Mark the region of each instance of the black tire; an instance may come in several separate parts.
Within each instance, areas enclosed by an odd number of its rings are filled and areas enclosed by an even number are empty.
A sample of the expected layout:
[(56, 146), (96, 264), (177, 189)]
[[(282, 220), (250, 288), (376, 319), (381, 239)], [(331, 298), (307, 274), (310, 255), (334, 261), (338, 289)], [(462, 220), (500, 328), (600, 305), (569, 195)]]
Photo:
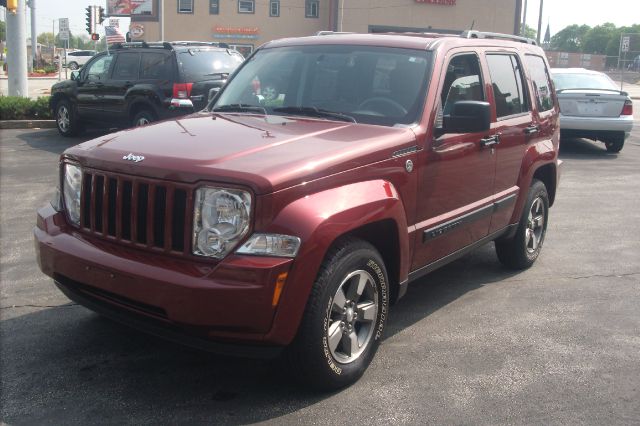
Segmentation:
[[(305, 312), (296, 337), (285, 353), (285, 359), (295, 379), (306, 385), (323, 390), (335, 390), (352, 384), (360, 378), (372, 360), (379, 346), (388, 314), (389, 294), (387, 273), (381, 256), (371, 244), (361, 240), (350, 238), (341, 241), (330, 250), (321, 267), (306, 305)], [(361, 286), (363, 290), (360, 295), (351, 293)], [(353, 287), (355, 282), (361, 282), (364, 277), (364, 284)], [(355, 340), (357, 347), (348, 345)], [(337, 294), (342, 290), (343, 299)], [(331, 339), (329, 335), (335, 335), (337, 339)], [(375, 312), (371, 305), (377, 306)], [(359, 345), (361, 335), (363, 344)]]
[(155, 115), (150, 111), (145, 109), (137, 112), (134, 116), (132, 120), (132, 127), (138, 127), (143, 126), (151, 123), (156, 120)]
[(55, 105), (54, 112), (54, 117), (56, 122), (56, 126), (61, 136), (70, 137), (80, 134), (83, 128), (77, 117), (75, 110), (68, 99), (62, 99)]
[[(495, 244), (497, 256), (502, 264), (509, 268), (518, 270), (530, 268), (538, 257), (543, 245), (548, 221), (549, 203), (549, 199), (546, 187), (541, 181), (534, 179), (531, 184), (527, 198), (517, 230), (513, 237), (505, 240), (497, 240)], [(540, 214), (542, 217), (542, 225), (539, 220)]]
[(621, 151), (624, 145), (625, 140), (624, 135), (620, 135), (622, 136), (616, 136), (604, 141), (605, 145), (607, 151), (611, 153), (617, 153)]
[(77, 70), (79, 67), (77, 63), (75, 62), (71, 62), (68, 64), (68, 68), (71, 70)]

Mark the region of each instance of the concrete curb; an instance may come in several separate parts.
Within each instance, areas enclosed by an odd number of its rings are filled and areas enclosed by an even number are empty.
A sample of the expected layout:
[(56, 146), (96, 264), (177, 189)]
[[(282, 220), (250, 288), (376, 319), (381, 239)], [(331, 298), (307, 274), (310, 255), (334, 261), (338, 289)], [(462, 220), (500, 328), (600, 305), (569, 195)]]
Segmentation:
[(55, 120), (41, 120), (35, 119), (33, 120), (0, 120), (0, 129), (23, 129), (46, 128), (55, 128), (56, 124)]

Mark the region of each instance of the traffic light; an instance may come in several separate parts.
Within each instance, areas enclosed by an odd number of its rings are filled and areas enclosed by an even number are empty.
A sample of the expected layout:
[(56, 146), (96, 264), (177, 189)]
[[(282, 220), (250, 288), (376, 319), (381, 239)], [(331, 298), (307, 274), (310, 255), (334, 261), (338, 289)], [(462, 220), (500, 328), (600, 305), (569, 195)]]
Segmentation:
[(99, 6), (95, 6), (97, 10), (96, 11), (96, 25), (101, 25), (103, 22), (105, 18), (105, 10), (103, 7)]
[(91, 40), (96, 41), (98, 41), (100, 38), (99, 34), (95, 33), (91, 34)]
[(89, 6), (85, 8), (86, 12), (86, 29), (89, 35), (96, 33), (95, 28), (96, 30), (95, 15), (94, 10), (95, 6)]
[(6, 5), (6, 9), (10, 12), (14, 14), (16, 14), (18, 6), (18, 0), (7, 0)]

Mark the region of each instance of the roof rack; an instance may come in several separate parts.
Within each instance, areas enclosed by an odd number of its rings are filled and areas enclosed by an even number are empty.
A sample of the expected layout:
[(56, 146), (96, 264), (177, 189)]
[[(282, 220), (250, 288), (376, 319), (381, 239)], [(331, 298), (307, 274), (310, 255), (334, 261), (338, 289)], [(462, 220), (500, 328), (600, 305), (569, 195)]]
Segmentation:
[(342, 32), (326, 30), (321, 30), (323, 31), (319, 31), (314, 35), (319, 36), (337, 35), (346, 34), (357, 34), (354, 32)]
[(173, 46), (208, 46), (224, 48), (229, 48), (229, 44), (222, 42), (216, 42), (196, 41), (170, 41), (172, 42), (168, 42)]
[(532, 39), (524, 37), (514, 35), (499, 33), (477, 31), (475, 30), (471, 30), (465, 31), (459, 37), (466, 38), (478, 38), (497, 39), (515, 41), (519, 42), (533, 45), (537, 45), (536, 41)]
[(136, 42), (116, 43), (109, 47), (110, 50), (122, 49), (131, 48), (151, 48), (172, 49), (172, 45), (167, 42), (147, 42), (141, 41), (143, 42)]

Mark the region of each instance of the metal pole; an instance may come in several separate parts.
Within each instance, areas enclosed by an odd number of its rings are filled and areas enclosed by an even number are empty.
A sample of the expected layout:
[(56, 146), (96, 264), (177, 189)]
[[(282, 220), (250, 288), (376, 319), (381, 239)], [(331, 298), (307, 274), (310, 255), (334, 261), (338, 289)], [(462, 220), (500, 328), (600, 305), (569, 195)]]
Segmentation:
[(619, 49), (618, 64), (618, 68), (620, 69), (621, 75), (620, 79), (621, 81), (621, 91), (623, 88), (623, 72), (621, 66), (621, 61), (622, 47), (622, 43), (624, 35), (622, 33), (620, 37)]
[(523, 19), (522, 23), (521, 36), (525, 36), (526, 32), (526, 26), (527, 8), (527, 0), (524, 0), (524, 12)]
[(31, 16), (30, 14), (31, 20), (31, 34), (32, 58), (30, 62), (30, 69), (33, 69), (37, 61), (37, 48), (38, 44), (37, 42), (36, 19), (36, 0), (31, 0), (29, 1)]
[(19, 0), (16, 14), (8, 13), (6, 17), (7, 43), (8, 55), (7, 53), (8, 91), (9, 96), (15, 96), (28, 97), (27, 60), (26, 37), (25, 12), (25, 0)]
[(540, 0), (540, 6), (538, 23), (537, 36), (536, 40), (537, 40), (538, 45), (540, 45), (541, 37), (542, 20), (543, 10), (543, 6), (544, 0)]
[(64, 53), (65, 63), (66, 64), (65, 69), (65, 80), (69, 79), (68, 78), (68, 63), (67, 65), (66, 62), (67, 58), (67, 51), (69, 43), (69, 42), (68, 38), (65, 43)]
[(164, 0), (159, 0), (160, 2), (160, 41), (165, 41), (164, 28), (165, 13), (164, 8)]

